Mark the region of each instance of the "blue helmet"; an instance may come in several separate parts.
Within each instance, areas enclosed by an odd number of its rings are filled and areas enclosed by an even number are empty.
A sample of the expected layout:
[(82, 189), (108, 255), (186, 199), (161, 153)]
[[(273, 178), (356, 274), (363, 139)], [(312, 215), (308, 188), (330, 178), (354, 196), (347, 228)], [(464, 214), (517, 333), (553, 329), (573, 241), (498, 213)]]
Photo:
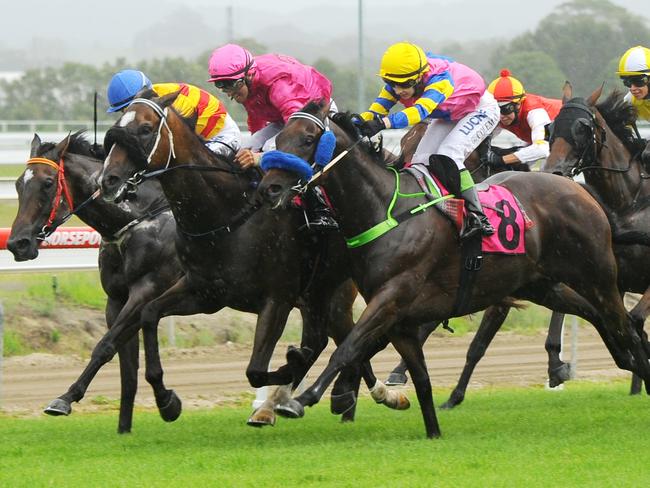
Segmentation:
[(109, 105), (108, 113), (116, 112), (128, 105), (139, 91), (146, 87), (152, 89), (152, 84), (145, 74), (137, 70), (126, 69), (115, 74), (110, 80), (107, 91), (107, 96)]

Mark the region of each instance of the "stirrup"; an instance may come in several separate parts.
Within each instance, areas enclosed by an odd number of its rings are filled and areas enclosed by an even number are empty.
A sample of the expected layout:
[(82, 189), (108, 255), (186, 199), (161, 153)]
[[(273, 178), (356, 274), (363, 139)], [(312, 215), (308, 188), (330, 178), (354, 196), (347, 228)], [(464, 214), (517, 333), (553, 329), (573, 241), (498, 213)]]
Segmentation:
[(479, 233), (484, 236), (489, 236), (495, 233), (495, 230), (490, 223), (486, 216), (481, 217), (471, 211), (468, 215), (464, 229), (460, 236), (461, 240), (469, 238)]

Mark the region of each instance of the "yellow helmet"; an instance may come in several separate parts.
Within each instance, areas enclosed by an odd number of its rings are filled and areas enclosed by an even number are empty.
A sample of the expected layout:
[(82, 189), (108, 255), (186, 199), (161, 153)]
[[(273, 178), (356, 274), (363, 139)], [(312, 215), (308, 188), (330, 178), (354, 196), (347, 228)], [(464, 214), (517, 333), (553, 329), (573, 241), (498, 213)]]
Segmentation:
[(499, 103), (508, 102), (521, 102), (525, 96), (525, 91), (521, 82), (512, 76), (508, 69), (503, 69), (500, 73), (500, 77), (492, 81), (488, 86), (488, 90), (495, 98)]
[(631, 48), (626, 51), (620, 59), (617, 74), (619, 76), (636, 76), (650, 73), (650, 49), (639, 45)]
[(429, 70), (428, 60), (424, 51), (417, 45), (406, 42), (401, 42), (391, 45), (385, 52), (381, 61), (379, 76), (398, 83), (402, 83), (418, 79), (421, 75)]

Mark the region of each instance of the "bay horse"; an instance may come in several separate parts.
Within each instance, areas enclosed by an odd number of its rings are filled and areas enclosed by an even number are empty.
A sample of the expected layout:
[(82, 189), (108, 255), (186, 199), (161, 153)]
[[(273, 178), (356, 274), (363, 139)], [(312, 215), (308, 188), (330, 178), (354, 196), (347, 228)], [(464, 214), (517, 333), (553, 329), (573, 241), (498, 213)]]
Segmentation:
[[(334, 233), (315, 242), (309, 234), (299, 230), (304, 224), (304, 212), (297, 210), (279, 213), (260, 206), (252, 199), (259, 174), (244, 171), (231, 161), (211, 152), (171, 107), (177, 92), (157, 99), (154, 92), (148, 90), (135, 99), (107, 134), (105, 141), (107, 152), (101, 183), (103, 197), (118, 200), (134, 179), (158, 178), (176, 221), (176, 246), (184, 273), (176, 284), (146, 306), (141, 315), (142, 325), (155, 327), (161, 316), (216, 312), (226, 306), (258, 315), (251, 359), (245, 374), (254, 388), (272, 384), (297, 386), (325, 346), (328, 333), (339, 343), (353, 326), (351, 306), (358, 292), (349, 277), (347, 257), (343, 239)], [(274, 348), (282, 333), (289, 313), (295, 305), (303, 313), (303, 332), (301, 348), (291, 348), (287, 354), (287, 363), (271, 373), (268, 368)], [(359, 365), (350, 365), (333, 390), (333, 413), (343, 413), (345, 419), (353, 419), (359, 378)], [(408, 408), (408, 400), (401, 394), (389, 391), (376, 379), (368, 363), (364, 363), (360, 370), (366, 383), (378, 395), (375, 399), (393, 408)], [(105, 344), (119, 344), (132, 334), (129, 324), (121, 324), (120, 336), (109, 336)], [(249, 423), (253, 425), (273, 424), (272, 412), (265, 410), (259, 420), (255, 413)], [(99, 365), (109, 359), (109, 353), (96, 356)], [(295, 415), (289, 410), (280, 410), (284, 415)]]
[[(451, 409), (463, 402), (470, 379), (477, 365), (482, 358), (494, 337), (505, 321), (512, 307), (524, 308), (512, 300), (489, 306), (485, 311), (475, 335), (468, 348), (465, 363), (459, 379), (450, 396), (440, 407), (444, 409)], [(553, 311), (545, 346), (548, 356), (548, 366), (549, 386), (554, 387), (570, 379), (571, 373), (569, 365), (560, 359), (561, 337), (564, 314)], [(524, 163), (505, 165), (499, 168), (493, 168), (485, 162), (485, 156), (492, 140), (488, 138), (466, 158), (465, 165), (476, 183), (480, 183), (492, 175), (506, 171), (517, 171), (530, 172), (530, 167)], [(401, 140), (401, 154), (390, 159), (397, 163), (410, 161), (427, 125), (421, 122), (412, 127)], [(402, 359), (399, 364), (392, 370), (386, 382), (388, 386), (403, 384), (407, 381), (407, 364)], [(418, 334), (422, 346), (431, 333), (439, 326), (440, 322), (431, 322), (420, 326)], [(491, 149), (502, 155), (516, 151), (518, 147), (503, 148), (491, 146)]]
[[(142, 306), (170, 286), (180, 277), (181, 269), (174, 247), (175, 223), (157, 182), (150, 182), (143, 186), (137, 199), (118, 206), (97, 197), (97, 178), (102, 168), (103, 149), (97, 153), (83, 137), (83, 131), (68, 136), (57, 144), (42, 141), (37, 134), (33, 137), (28, 165), (16, 182), (19, 204), (7, 246), (18, 262), (37, 258), (40, 242), (73, 214), (98, 231), (102, 237), (99, 252), (99, 267), (101, 284), (107, 296), (105, 315), (109, 329), (125, 316), (138, 315)], [(133, 407), (137, 387), (138, 353), (138, 336), (133, 337), (118, 349), (121, 381), (121, 400), (117, 433), (129, 433), (132, 427)], [(173, 391), (165, 388), (162, 379), (162, 369), (148, 367), (146, 378), (152, 385), (161, 417), (167, 421), (174, 421), (181, 414), (181, 402)], [(152, 350), (158, 348), (156, 330), (147, 329), (143, 333), (146, 357), (150, 359)], [(68, 415), (71, 407), (55, 400), (44, 411), (52, 415)]]
[[(614, 90), (603, 102), (597, 102), (602, 94), (602, 87), (596, 90), (587, 98), (573, 98), (571, 85), (567, 83), (564, 88), (563, 99), (564, 104), (551, 129), (551, 153), (541, 170), (571, 177), (583, 174), (587, 188), (604, 208), (613, 230), (614, 251), (618, 266), (618, 285), (621, 292), (642, 293), (642, 298), (630, 313), (641, 325), (650, 313), (650, 200), (650, 175), (641, 161), (640, 154), (646, 145), (639, 143), (633, 130), (637, 116), (635, 108), (626, 102), (622, 93)], [(640, 393), (640, 385), (637, 378), (633, 381), (631, 393)]]
[[(386, 344), (380, 338), (387, 337), (408, 364), (422, 412), (427, 437), (439, 437), (440, 430), (435, 413), (430, 382), (423, 353), (417, 337), (417, 325), (432, 320), (440, 320), (481, 310), (510, 296), (535, 302), (554, 310), (583, 317), (596, 327), (618, 366), (638, 373), (645, 379), (650, 378), (647, 350), (626, 312), (616, 286), (616, 265), (611, 247), (611, 230), (603, 210), (587, 192), (574, 182), (551, 174), (508, 172), (492, 176), (485, 183), (502, 185), (513, 193), (534, 225), (525, 232), (525, 255), (485, 255), (467, 306), (461, 311), (455, 310), (461, 263), (458, 232), (451, 222), (438, 211), (426, 211), (395, 226), (388, 205), (398, 216), (413, 214), (415, 208), (429, 202), (425, 197), (415, 198), (420, 186), (413, 179), (403, 178), (401, 186), (396, 186), (396, 173), (385, 168), (383, 162), (351, 131), (340, 126), (352, 126), (351, 118), (328, 122), (337, 142), (335, 153), (342, 157), (335, 166), (320, 176), (318, 183), (325, 188), (336, 211), (344, 235), (356, 237), (384, 221), (391, 230), (366, 244), (349, 249), (352, 275), (367, 305), (356, 325), (332, 355), (327, 366), (315, 382), (294, 400), (297, 410), (317, 403), (327, 387), (346, 364), (371, 357)], [(312, 157), (326, 122), (328, 106), (322, 102), (311, 102), (302, 110), (307, 116), (290, 120), (276, 137), (277, 149), (306, 160)], [(258, 190), (275, 208), (285, 205), (301, 178), (290, 170), (273, 168), (264, 176)], [(401, 194), (412, 198), (398, 198)]]

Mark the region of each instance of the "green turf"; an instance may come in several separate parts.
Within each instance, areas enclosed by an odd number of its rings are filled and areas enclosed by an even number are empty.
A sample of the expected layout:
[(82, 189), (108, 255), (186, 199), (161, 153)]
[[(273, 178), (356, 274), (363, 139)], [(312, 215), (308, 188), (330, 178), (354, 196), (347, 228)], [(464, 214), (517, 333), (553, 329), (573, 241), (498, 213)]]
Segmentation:
[[(647, 486), (648, 472), (642, 457), (650, 450), (650, 401), (646, 396), (630, 397), (623, 383), (572, 383), (562, 392), (547, 392), (540, 388), (488, 389), (473, 393), (468, 402), (452, 412), (438, 412), (444, 438), (436, 440), (425, 440), (420, 413), (416, 405), (406, 412), (393, 412), (362, 398), (354, 424), (341, 424), (329, 414), (326, 402), (307, 411), (304, 420), (279, 420), (275, 428), (253, 429), (245, 426), (248, 407), (222, 407), (211, 411), (185, 412), (175, 424), (164, 424), (155, 413), (136, 412), (134, 433), (122, 437), (115, 434), (116, 414), (75, 414), (68, 418), (0, 419), (0, 486), (178, 486), (277, 487), (314, 486), (351, 487), (447, 487), (548, 487)], [(435, 392), (439, 402), (448, 392)]]
[(16, 178), (20, 176), (25, 168), (25, 163), (21, 164), (4, 164), (0, 165), (0, 177), (11, 177)]

